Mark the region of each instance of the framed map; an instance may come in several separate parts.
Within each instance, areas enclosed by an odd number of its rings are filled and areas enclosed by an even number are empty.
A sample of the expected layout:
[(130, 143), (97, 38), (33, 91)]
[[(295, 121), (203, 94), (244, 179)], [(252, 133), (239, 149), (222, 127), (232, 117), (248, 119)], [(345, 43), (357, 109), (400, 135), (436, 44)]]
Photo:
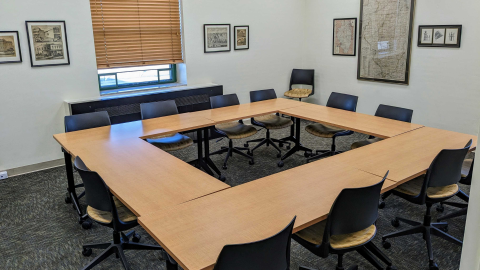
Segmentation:
[(409, 85), (409, 75), (412, 35), (412, 29), (415, 4), (415, 0), (361, 0), (360, 32), (359, 45), (359, 52), (357, 76), (358, 80), (365, 80)]
[(348, 56), (356, 56), (356, 34), (357, 18), (346, 18), (344, 19), (334, 19), (333, 24), (333, 55)]

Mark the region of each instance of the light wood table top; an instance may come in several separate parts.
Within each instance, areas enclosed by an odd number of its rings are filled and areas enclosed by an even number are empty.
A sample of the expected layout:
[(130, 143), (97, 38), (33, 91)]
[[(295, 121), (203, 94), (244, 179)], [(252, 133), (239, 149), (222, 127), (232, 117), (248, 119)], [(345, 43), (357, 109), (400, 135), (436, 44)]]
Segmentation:
[(269, 100), (244, 104), (208, 110), (205, 110), (192, 113), (192, 114), (206, 118), (211, 120), (218, 124), (226, 122), (249, 118), (263, 115), (268, 114), (276, 113), (283, 109), (295, 107), (301, 107), (306, 105), (309, 103), (300, 102), (293, 100), (281, 98)]
[(464, 147), (471, 138), (473, 141), (472, 150), (477, 146), (477, 136), (465, 134), (444, 130), (427, 127), (424, 127), (419, 129), (406, 133), (366, 146), (349, 151), (333, 157), (329, 158), (339, 163), (348, 165), (379, 176), (383, 174), (387, 170), (391, 170), (388, 179), (402, 183), (424, 174), (437, 154), (444, 149), (456, 149)]
[(293, 107), (280, 110), (280, 113), (320, 123), (334, 126), (370, 135), (381, 138), (388, 138), (423, 127), (422, 125), (403, 122), (375, 116), (353, 112), (323, 106), (314, 104), (307, 104), (303, 106)]
[[(179, 205), (166, 211), (162, 211), (145, 215), (139, 218), (140, 223), (159, 244), (166, 249), (183, 268), (189, 270), (212, 269), (220, 252), (224, 245), (257, 241), (271, 236), (284, 228), (293, 217), (297, 216), (294, 231), (298, 231), (326, 218), (335, 199), (343, 188), (368, 186), (379, 182), (383, 178), (334, 162), (329, 159), (324, 159), (263, 178)], [(386, 180), (383, 191), (389, 190), (396, 183)]]

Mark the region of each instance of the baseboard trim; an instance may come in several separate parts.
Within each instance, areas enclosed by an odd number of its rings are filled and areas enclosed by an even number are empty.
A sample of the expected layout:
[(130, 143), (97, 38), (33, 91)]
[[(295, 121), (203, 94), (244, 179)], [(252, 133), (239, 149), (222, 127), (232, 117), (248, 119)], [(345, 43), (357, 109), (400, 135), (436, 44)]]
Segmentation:
[(34, 172), (40, 171), (65, 165), (65, 160), (63, 159), (56, 159), (58, 160), (54, 160), (35, 164), (20, 167), (11, 169), (7, 169), (8, 176), (9, 178), (15, 176), (17, 176)]

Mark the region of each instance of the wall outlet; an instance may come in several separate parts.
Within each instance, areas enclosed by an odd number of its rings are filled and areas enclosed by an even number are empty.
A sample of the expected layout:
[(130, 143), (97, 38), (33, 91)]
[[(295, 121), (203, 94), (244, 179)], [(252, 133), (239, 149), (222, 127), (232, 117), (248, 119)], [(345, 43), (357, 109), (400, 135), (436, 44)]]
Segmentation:
[(1, 173), (0, 171), (0, 180), (3, 180), (8, 178), (8, 175), (6, 171), (2, 171)]

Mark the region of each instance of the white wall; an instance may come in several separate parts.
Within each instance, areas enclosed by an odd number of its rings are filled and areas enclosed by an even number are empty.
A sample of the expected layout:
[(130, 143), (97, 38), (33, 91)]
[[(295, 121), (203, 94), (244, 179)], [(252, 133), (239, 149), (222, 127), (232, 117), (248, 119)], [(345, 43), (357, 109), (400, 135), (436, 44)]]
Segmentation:
[[(414, 109), (413, 122), (429, 126), (471, 134), (476, 134), (480, 115), (480, 54), (477, 47), (480, 42), (480, 31), (476, 30), (480, 22), (480, 18), (472, 12), (480, 9), (480, 1), (476, 0), (453, 1), (449, 0), (417, 0), (414, 22), (410, 84), (406, 86), (356, 80), (357, 57), (332, 56), (332, 31), (334, 18), (342, 18), (359, 17), (360, 5), (358, 0), (307, 0), (305, 52), (304, 56), (304, 68), (314, 68), (316, 72), (316, 94), (311, 102), (325, 104), (332, 91), (347, 93), (359, 96), (358, 112), (373, 114), (380, 103)], [(416, 46), (418, 26), (422, 24), (463, 24), (462, 44), (460, 49), (444, 48), (420, 48)]]
[[(69, 0), (23, 0), (19, 1), (3, 1), (0, 5), (0, 31), (19, 31), (23, 63), (19, 64), (0, 64), (0, 171), (57, 159), (62, 157), (59, 146), (54, 140), (52, 134), (63, 132), (63, 119), (64, 113), (63, 100), (98, 95), (98, 86), (96, 74), (96, 66), (89, 4), (88, 0), (77, 1)], [(64, 66), (31, 68), (25, 23), (26, 20), (65, 20), (67, 32), (71, 66)]]

